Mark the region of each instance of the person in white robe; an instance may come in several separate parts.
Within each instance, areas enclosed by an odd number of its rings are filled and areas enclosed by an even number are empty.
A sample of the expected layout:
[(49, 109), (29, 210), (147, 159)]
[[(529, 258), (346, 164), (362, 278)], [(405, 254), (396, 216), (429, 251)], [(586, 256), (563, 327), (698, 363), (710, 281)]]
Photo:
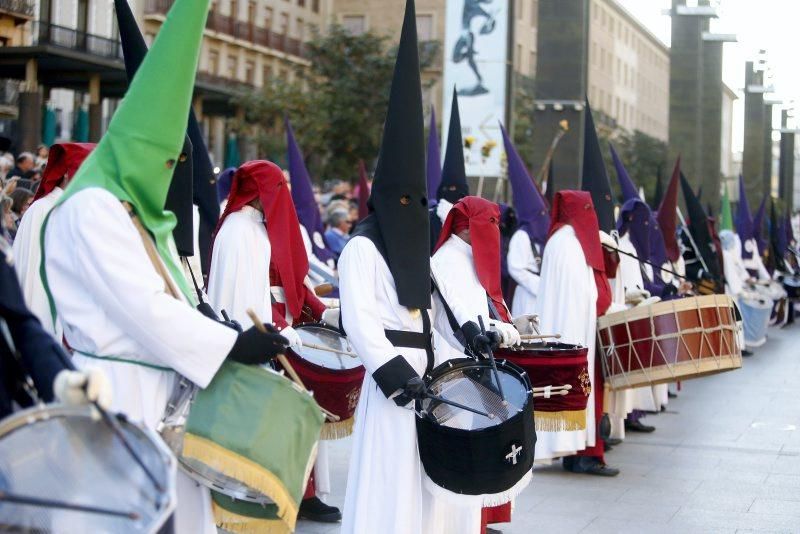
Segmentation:
[[(98, 146), (88, 157), (43, 224), (43, 284), (53, 311), (61, 318), (65, 339), (74, 352), (73, 360), (79, 368), (98, 367), (109, 377), (115, 394), (111, 408), (155, 431), (162, 419), (173, 388), (182, 376), (202, 388), (208, 385), (225, 359), (253, 365), (264, 364), (285, 348), (286, 340), (276, 334), (264, 334), (254, 327), (241, 334), (199, 314), (194, 308), (194, 296), (180, 266), (171, 231), (175, 222), (173, 213), (163, 211), (175, 161), (183, 144), (195, 72), (208, 6), (204, 0), (176, 0), (154, 43)], [(176, 532), (215, 533), (209, 492), (181, 472), (177, 478)]]
[(64, 189), (75, 174), (83, 161), (95, 145), (87, 143), (61, 143), (50, 146), (49, 159), (32, 204), (26, 211), (20, 223), (13, 245), (13, 251), (16, 270), (27, 306), (39, 320), (45, 329), (57, 339), (61, 339), (62, 329), (57, 318), (52, 318), (48, 301), (41, 281), (40, 268), (41, 253), (40, 234), (44, 218), (63, 193)]
[[(597, 435), (598, 414), (596, 396), (604, 394), (595, 379), (599, 375), (595, 371), (596, 324), (598, 312), (604, 313), (611, 303), (611, 290), (607, 280), (599, 238), (600, 232), (590, 193), (575, 191), (561, 191), (556, 193), (552, 210), (552, 224), (543, 257), (541, 290), (536, 307), (542, 331), (558, 333), (564, 343), (578, 344), (588, 348), (587, 368), (593, 383), (588, 401), (585, 430), (537, 433), (537, 458), (552, 458), (565, 457), (564, 468), (577, 472), (611, 476), (618, 474), (617, 470), (606, 465), (602, 453), (602, 442)], [(583, 452), (581, 456), (572, 455)]]

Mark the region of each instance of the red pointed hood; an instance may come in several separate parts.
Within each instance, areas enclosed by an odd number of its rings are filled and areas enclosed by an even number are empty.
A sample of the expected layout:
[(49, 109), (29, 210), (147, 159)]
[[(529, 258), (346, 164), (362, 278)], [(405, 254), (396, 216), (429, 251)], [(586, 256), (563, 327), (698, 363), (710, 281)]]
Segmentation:
[(302, 309), (304, 293), (303, 286), (309, 267), (296, 213), (288, 183), (280, 167), (268, 161), (259, 160), (248, 162), (239, 167), (234, 175), (227, 205), (218, 223), (214, 238), (228, 215), (241, 209), (246, 205), (256, 199), (260, 199), (265, 219), (265, 225), (272, 249), (271, 263), (278, 271), (286, 298), (286, 304), (292, 316), (299, 317)]
[(494, 304), (503, 321), (510, 322), (511, 317), (502, 295), (500, 269), (500, 232), (499, 228), (500, 212), (498, 205), (482, 198), (473, 196), (467, 196), (456, 202), (450, 211), (443, 225), (434, 253), (453, 235), (469, 228), (474, 265), (480, 282)]
[(75, 174), (80, 166), (97, 144), (92, 143), (59, 143), (51, 146), (49, 152), (48, 161), (39, 186), (33, 200), (35, 201), (48, 194), (59, 185), (65, 176), (71, 179)]
[(678, 204), (678, 190), (680, 178), (680, 155), (676, 162), (669, 185), (658, 209), (656, 217), (663, 236), (668, 259), (672, 262), (677, 261), (680, 256), (680, 250), (677, 239), (677, 217), (676, 212)]
[(604, 314), (611, 303), (611, 289), (605, 271), (605, 265), (599, 235), (599, 224), (590, 193), (583, 191), (574, 191), (564, 190), (556, 193), (551, 211), (551, 224), (548, 239), (558, 230), (566, 225), (572, 226), (583, 251), (587, 265), (593, 269), (598, 295), (596, 306), (598, 317)]

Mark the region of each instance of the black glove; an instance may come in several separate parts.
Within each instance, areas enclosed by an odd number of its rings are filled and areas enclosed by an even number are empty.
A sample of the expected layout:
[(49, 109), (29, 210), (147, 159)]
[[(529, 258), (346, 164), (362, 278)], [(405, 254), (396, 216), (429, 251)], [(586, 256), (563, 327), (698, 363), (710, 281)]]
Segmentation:
[(417, 376), (409, 379), (402, 389), (402, 393), (394, 398), (395, 403), (399, 406), (404, 406), (413, 400), (415, 401), (424, 399), (427, 389), (422, 378)]
[(267, 363), (279, 354), (284, 353), (289, 344), (288, 340), (276, 332), (274, 328), (270, 325), (263, 325), (268, 329), (267, 333), (259, 331), (256, 327), (252, 327), (240, 334), (237, 338), (231, 350), (227, 356), (229, 360), (248, 365), (262, 365)]
[(220, 319), (219, 317), (210, 305), (206, 301), (201, 301), (196, 308), (204, 316), (241, 333), (243, 330), (240, 324), (236, 321), (230, 319), (223, 309), (222, 312), (224, 319)]
[(475, 322), (469, 321), (460, 327), (463, 335), (466, 347), (474, 354), (479, 357), (484, 356), (489, 350), (493, 350), (499, 346), (500, 340), (500, 336), (496, 333), (491, 331), (483, 333)]

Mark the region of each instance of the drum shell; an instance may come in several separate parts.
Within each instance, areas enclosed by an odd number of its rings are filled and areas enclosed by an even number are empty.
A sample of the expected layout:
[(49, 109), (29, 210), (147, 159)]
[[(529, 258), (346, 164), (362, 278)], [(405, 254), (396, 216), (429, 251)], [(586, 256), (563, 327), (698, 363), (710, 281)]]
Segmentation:
[(732, 299), (723, 295), (709, 295), (668, 301), (603, 316), (598, 319), (598, 343), (601, 353), (605, 379), (612, 389), (624, 389), (672, 382), (682, 379), (696, 378), (741, 367), (741, 348), (738, 342)]
[(549, 398), (536, 398), (534, 408), (537, 431), (568, 431), (585, 429), (586, 425), (585, 413), (591, 391), (591, 379), (588, 372), (588, 348), (560, 343), (523, 345), (518, 349), (499, 349), (495, 352), (496, 356), (517, 365), (526, 372), (534, 388), (568, 385), (572, 386), (568, 394), (563, 396), (556, 395)]
[(747, 298), (739, 298), (738, 302), (743, 321), (745, 345), (751, 348), (756, 348), (762, 345), (766, 342), (766, 336), (772, 311), (772, 301)]
[[(528, 382), (528, 399), (522, 410), (500, 425), (479, 430), (466, 430), (441, 426), (423, 417), (416, 418), (420, 457), (427, 476), (438, 486), (457, 494), (472, 495), (499, 494), (507, 491), (529, 473), (533, 466), (536, 438), (533, 409), (533, 401)], [(515, 464), (506, 458), (514, 445), (522, 448)], [(513, 368), (524, 376), (524, 371), (509, 363), (500, 361), (498, 367)], [(431, 376), (438, 377), (442, 368), (453, 369), (446, 363), (431, 372)]]
[(786, 292), (789, 299), (795, 300), (800, 299), (800, 279), (793, 277), (786, 277), (783, 281), (783, 287)]

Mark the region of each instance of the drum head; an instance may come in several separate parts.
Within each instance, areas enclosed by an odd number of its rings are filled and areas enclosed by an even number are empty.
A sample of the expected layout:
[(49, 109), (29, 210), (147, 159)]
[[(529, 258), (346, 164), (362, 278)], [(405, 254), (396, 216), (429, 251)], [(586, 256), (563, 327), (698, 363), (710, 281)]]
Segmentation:
[(120, 421), (120, 426), (129, 443), (156, 478), (163, 489), (157, 490), (106, 423), (92, 419), (88, 408), (55, 406), (33, 408), (16, 414), (0, 423), (0, 490), (10, 495), (42, 499), (124, 513), (127, 517), (45, 506), (36, 506), (0, 501), (0, 530), (47, 532), (156, 532), (174, 510), (176, 460), (153, 434), (125, 421)]
[(422, 410), (438, 424), (442, 426), (464, 430), (477, 430), (499, 425), (521, 412), (528, 402), (531, 394), (530, 386), (524, 371), (509, 363), (497, 362), (499, 379), (502, 388), (498, 388), (496, 377), (489, 363), (458, 359), (457, 363), (447, 362), (433, 371), (429, 387), (431, 394), (447, 400), (487, 413), (490, 417), (481, 415), (434, 400), (427, 399), (422, 402)]
[(295, 328), (304, 344), (301, 349), (291, 349), (302, 358), (320, 367), (335, 370), (348, 370), (357, 368), (362, 366), (361, 359), (344, 354), (312, 348), (312, 345), (320, 346), (345, 352), (355, 352), (345, 337), (333, 328), (321, 325), (305, 325)]

